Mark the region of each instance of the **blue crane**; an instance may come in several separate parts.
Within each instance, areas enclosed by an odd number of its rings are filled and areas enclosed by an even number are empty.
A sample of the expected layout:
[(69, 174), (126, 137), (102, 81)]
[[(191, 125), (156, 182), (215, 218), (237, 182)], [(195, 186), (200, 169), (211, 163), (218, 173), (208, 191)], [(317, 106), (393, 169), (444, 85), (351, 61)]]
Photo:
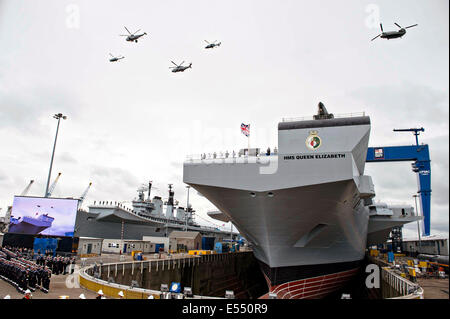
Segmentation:
[(412, 171), (418, 174), (418, 193), (420, 196), (420, 205), (423, 216), (423, 236), (430, 236), (431, 194), (431, 170), (429, 148), (427, 144), (419, 145), (418, 137), (420, 132), (424, 132), (424, 128), (411, 128), (409, 129), (394, 129), (393, 132), (413, 132), (416, 140), (416, 145), (404, 146), (368, 147), (366, 162), (381, 162), (404, 161), (412, 161)]

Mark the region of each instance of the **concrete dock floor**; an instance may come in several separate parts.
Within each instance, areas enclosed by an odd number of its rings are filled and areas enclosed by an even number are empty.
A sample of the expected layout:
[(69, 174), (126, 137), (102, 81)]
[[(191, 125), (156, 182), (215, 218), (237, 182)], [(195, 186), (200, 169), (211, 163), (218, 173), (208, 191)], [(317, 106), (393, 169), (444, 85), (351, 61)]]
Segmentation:
[(417, 281), (420, 286), (424, 289), (424, 299), (449, 299), (449, 278), (444, 279), (430, 278), (429, 279), (423, 278), (418, 278)]

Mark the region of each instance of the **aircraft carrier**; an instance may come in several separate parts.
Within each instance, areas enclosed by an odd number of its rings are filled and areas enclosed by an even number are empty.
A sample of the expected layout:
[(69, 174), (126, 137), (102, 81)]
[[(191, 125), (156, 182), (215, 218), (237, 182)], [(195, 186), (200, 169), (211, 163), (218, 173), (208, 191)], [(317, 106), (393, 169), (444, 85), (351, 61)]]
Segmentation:
[[(132, 208), (128, 207), (121, 202), (115, 201), (95, 201), (92, 205), (88, 206), (88, 211), (82, 210), (78, 210), (75, 224), (74, 237), (92, 237), (114, 239), (128, 239), (141, 240), (143, 236), (168, 237), (173, 230), (184, 231), (199, 231), (203, 236), (214, 237), (219, 241), (225, 238), (230, 238), (230, 232), (223, 231), (216, 227), (211, 227), (200, 225), (194, 221), (194, 210), (190, 204), (185, 208), (177, 205), (179, 204), (174, 199), (174, 192), (169, 184), (169, 196), (165, 203), (161, 197), (155, 196), (151, 199), (151, 191), (152, 185), (150, 182), (148, 187), (141, 187), (138, 191), (138, 198), (132, 201)], [(149, 191), (146, 198), (145, 191)]]
[(276, 153), (259, 154), (259, 149), (241, 149), (238, 156), (216, 158), (191, 156), (184, 163), (183, 181), (194, 188), (213, 203), (223, 215), (215, 213), (219, 220), (231, 220), (240, 232), (252, 245), (254, 254), (259, 262), (271, 293), (276, 294), (278, 298), (321, 298), (343, 286), (357, 273), (364, 257), (368, 234), (372, 233), (371, 242), (384, 241), (393, 226), (419, 219), (412, 208), (403, 211), (403, 220), (386, 207), (372, 203), (375, 192), (371, 177), (364, 174), (371, 124), (370, 117), (363, 114), (353, 114), (338, 116), (328, 113), (324, 105), (319, 103), (318, 114), (311, 118), (287, 119), (278, 124), (278, 149)]

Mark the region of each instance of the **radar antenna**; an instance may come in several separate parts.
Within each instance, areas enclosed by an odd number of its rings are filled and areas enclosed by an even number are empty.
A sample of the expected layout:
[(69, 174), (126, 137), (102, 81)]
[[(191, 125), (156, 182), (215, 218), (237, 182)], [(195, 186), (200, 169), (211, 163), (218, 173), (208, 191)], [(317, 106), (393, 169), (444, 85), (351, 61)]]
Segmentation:
[(326, 119), (330, 119), (334, 118), (334, 115), (328, 112), (325, 106), (322, 102), (319, 102), (318, 107), (318, 113), (314, 117), (315, 120)]

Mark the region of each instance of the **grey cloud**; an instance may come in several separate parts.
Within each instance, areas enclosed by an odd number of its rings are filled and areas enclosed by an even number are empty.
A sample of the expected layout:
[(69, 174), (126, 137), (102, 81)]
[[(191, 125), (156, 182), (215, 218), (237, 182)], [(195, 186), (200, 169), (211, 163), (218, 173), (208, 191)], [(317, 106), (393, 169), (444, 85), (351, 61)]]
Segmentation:
[(46, 87), (41, 84), (37, 84), (29, 87), (23, 87), (19, 85), (6, 87), (4, 85), (0, 86), (0, 129), (14, 129), (19, 130), (21, 134), (34, 134), (43, 132), (48, 133), (47, 131), (42, 131), (42, 126), (39, 122), (39, 118), (45, 116), (51, 117), (55, 113), (62, 113), (72, 117), (77, 117), (77, 99), (69, 93), (59, 87)]
[(62, 154), (58, 156), (58, 159), (62, 161), (63, 162), (67, 163), (71, 163), (75, 164), (78, 163), (77, 159), (74, 158), (71, 154), (67, 152), (63, 152)]
[(383, 125), (392, 125), (392, 124), (405, 126), (412, 125), (419, 123), (430, 128), (437, 125), (448, 125), (448, 94), (447, 92), (434, 89), (427, 86), (404, 82), (402, 85), (391, 85), (368, 87), (363, 87), (350, 92), (350, 95), (362, 101), (367, 111), (375, 117), (382, 114), (383, 121)]
[(106, 167), (94, 166), (91, 170), (91, 176), (94, 178), (99, 177), (97, 178), (106, 179), (118, 182), (131, 187), (136, 187), (136, 185), (139, 185), (139, 181), (133, 174), (126, 170), (121, 168), (115, 167)]

